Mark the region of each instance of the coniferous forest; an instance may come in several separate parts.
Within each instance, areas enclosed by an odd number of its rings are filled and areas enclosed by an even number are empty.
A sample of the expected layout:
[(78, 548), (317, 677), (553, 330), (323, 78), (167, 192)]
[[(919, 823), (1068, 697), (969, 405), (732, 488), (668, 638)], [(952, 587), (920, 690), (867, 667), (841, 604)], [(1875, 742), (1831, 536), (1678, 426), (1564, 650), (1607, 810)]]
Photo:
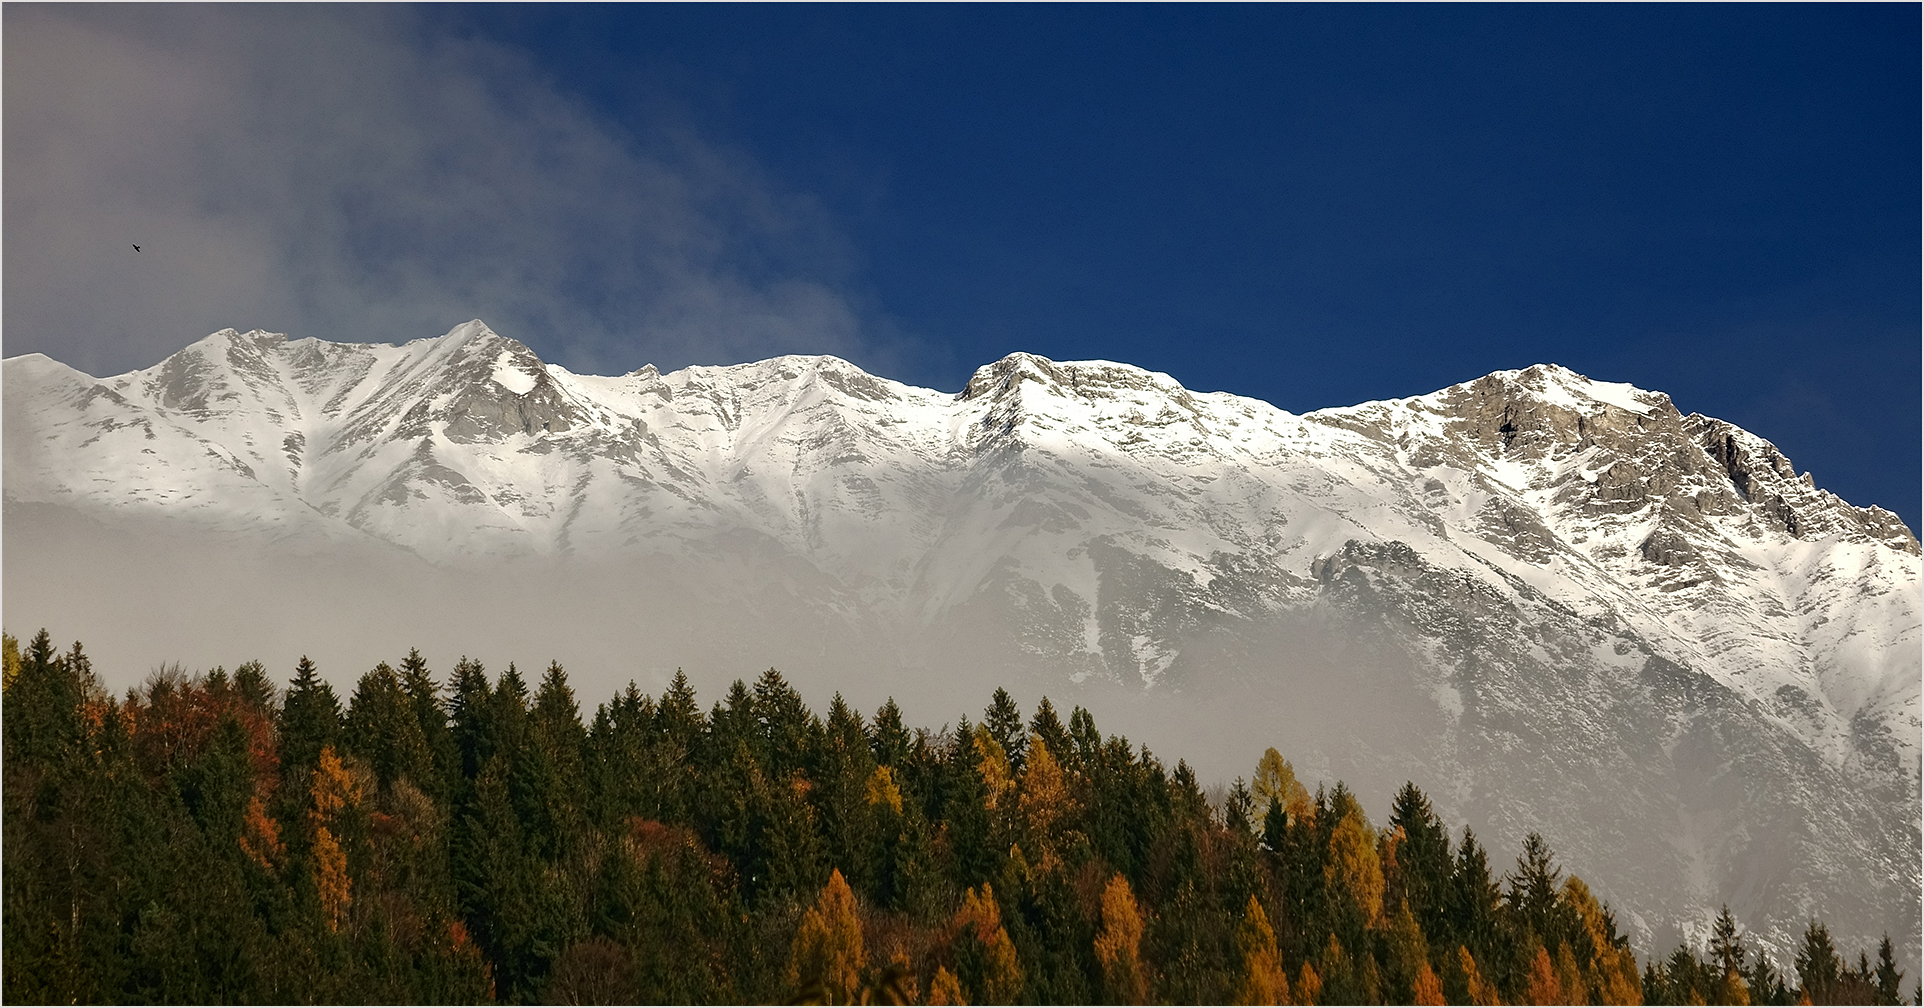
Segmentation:
[(512, 664), (497, 676), (465, 658), (442, 677), (417, 652), (367, 672), (344, 701), (304, 658), (284, 689), (257, 662), (195, 674), (164, 668), (121, 698), (103, 691), (80, 644), (58, 651), (44, 630), (23, 647), (4, 639), (4, 998), (9, 1002), (544, 1002), (1474, 1004), (1898, 1003), (1904, 985), (1889, 943), (1852, 957), (1812, 920), (1793, 963), (1773, 964), (1725, 911), (1706, 945), (1640, 961), (1610, 912), (1536, 834), (1500, 856), (1441, 821), (1415, 783), (1403, 786), (1380, 825), (1341, 783), (1311, 792), (1274, 749), (1213, 803), (1190, 770), (1100, 731), (1086, 710), (1020, 709), (998, 690), (980, 719), (937, 732), (905, 725), (893, 701), (867, 717), (836, 698), (820, 716), (773, 669), (704, 709), (681, 676), (657, 698), (630, 687), (584, 713), (559, 664), (530, 682)]

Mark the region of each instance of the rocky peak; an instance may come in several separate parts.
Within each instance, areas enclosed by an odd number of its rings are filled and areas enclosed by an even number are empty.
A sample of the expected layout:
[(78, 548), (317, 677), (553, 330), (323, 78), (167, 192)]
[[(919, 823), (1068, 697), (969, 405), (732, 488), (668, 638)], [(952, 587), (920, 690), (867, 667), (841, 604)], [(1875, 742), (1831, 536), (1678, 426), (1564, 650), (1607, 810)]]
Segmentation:
[(1057, 390), (1068, 381), (1062, 369), (1054, 361), (1032, 354), (1017, 351), (976, 370), (957, 398), (964, 401), (988, 397), (1003, 398), (1018, 394), (1023, 383), (1033, 382), (1048, 390)]
[(1429, 396), (1435, 410), (1451, 421), (1450, 428), (1493, 456), (1534, 460), (1561, 457), (1600, 445), (1613, 445), (1662, 433), (1675, 433), (1680, 416), (1667, 396), (1620, 384), (1596, 382), (1560, 366), (1539, 364), (1519, 371), (1501, 371)]

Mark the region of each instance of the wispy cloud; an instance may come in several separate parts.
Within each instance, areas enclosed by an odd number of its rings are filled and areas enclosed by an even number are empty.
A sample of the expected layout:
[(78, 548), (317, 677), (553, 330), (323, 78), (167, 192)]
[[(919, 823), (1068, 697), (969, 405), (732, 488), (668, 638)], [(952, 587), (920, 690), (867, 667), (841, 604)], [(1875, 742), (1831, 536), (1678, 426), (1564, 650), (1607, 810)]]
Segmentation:
[(904, 346), (865, 335), (863, 313), (847, 294), (857, 259), (820, 204), (775, 182), (748, 156), (668, 123), (644, 136), (606, 121), (555, 87), (524, 53), (494, 42), (434, 32), (408, 11), (384, 6), (9, 6), (5, 13), (5, 353), (45, 352), (98, 375), (146, 365), (216, 327), (256, 327), (335, 339), (393, 341), (435, 334), (477, 315), (572, 368), (602, 370), (746, 360), (786, 352), (828, 352), (886, 369)]

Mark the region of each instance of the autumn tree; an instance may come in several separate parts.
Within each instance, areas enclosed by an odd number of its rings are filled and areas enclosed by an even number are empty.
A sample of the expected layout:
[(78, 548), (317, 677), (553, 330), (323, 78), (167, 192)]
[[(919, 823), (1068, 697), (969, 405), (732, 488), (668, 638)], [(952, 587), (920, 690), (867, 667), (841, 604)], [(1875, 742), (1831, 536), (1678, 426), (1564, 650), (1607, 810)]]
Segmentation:
[(972, 887), (965, 892), (962, 904), (947, 926), (958, 983), (975, 1004), (1015, 1004), (1020, 998), (1024, 981), (1024, 972), (1012, 940), (1002, 920), (1001, 909), (991, 885), (985, 882), (979, 892)]
[(1374, 831), (1358, 807), (1350, 807), (1336, 824), (1329, 838), (1327, 862), (1324, 871), (1326, 889), (1355, 911), (1364, 927), (1373, 926), (1381, 914), (1384, 882)]
[(1252, 895), (1249, 899), (1242, 921), (1238, 928), (1236, 942), (1241, 959), (1242, 977), (1235, 1003), (1243, 1005), (1280, 1005), (1289, 1003), (1289, 987), (1274, 934), (1266, 914), (1258, 900)]
[(313, 832), (313, 872), (323, 920), (330, 931), (338, 931), (344, 924), (352, 899), (352, 885), (346, 853), (340, 841), (343, 820), (360, 805), (362, 794), (358, 783), (353, 780), (329, 744), (321, 749), (312, 778), (309, 817)]
[(1410, 1003), (1415, 1005), (1434, 1006), (1446, 1005), (1446, 1001), (1439, 978), (1426, 960), (1419, 964), (1413, 986), (1413, 993)]
[(1457, 960), (1463, 985), (1463, 1003), (1481, 1006), (1496, 1005), (1502, 1003), (1494, 986), (1485, 978), (1477, 962), (1466, 946), (1458, 946)]
[(1306, 789), (1296, 778), (1292, 764), (1283, 758), (1274, 747), (1266, 749), (1258, 764), (1252, 787), (1258, 808), (1266, 809), (1271, 801), (1276, 802), (1292, 821), (1312, 814), (1313, 807)]
[(1538, 944), (1531, 959), (1524, 992), (1525, 1003), (1533, 1005), (1558, 1005), (1566, 1003), (1564, 992), (1557, 976), (1555, 968), (1549, 955), (1542, 945)]
[(1070, 793), (1065, 778), (1046, 741), (1038, 734), (1031, 736), (1026, 748), (1027, 756), (1019, 784), (1018, 807), (1023, 828), (1022, 838), (1037, 855), (1037, 867), (1044, 872), (1053, 871), (1060, 862), (1056, 852), (1057, 838), (1057, 823), (1072, 813)]
[(788, 969), (789, 986), (806, 994), (819, 988), (830, 1004), (853, 1004), (862, 987), (862, 974), (868, 963), (854, 894), (839, 870), (834, 870), (813, 906), (806, 911), (792, 943)]
[(1148, 996), (1148, 976), (1140, 957), (1143, 923), (1136, 898), (1127, 880), (1118, 872), (1111, 878), (1103, 893), (1101, 907), (1101, 928), (1095, 939), (1095, 952), (1101, 966), (1105, 990), (1114, 1004), (1146, 1004)]
[[(1631, 1005), (1643, 1003), (1644, 997), (1634, 955), (1629, 949), (1627, 939), (1619, 933), (1607, 908), (1599, 904), (1584, 881), (1572, 874), (1564, 882), (1559, 899), (1575, 913), (1581, 929), (1582, 944), (1590, 949), (1588, 961), (1583, 967), (1584, 986), (1591, 1003), (1607, 1005)], [(1573, 998), (1581, 996), (1575, 991), (1565, 991)]]

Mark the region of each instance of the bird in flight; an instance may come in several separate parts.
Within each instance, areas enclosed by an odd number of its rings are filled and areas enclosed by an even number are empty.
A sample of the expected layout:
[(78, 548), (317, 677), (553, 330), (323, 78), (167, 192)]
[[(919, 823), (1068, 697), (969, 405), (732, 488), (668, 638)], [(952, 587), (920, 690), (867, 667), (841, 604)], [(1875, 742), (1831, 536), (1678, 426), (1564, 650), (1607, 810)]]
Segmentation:
[(133, 244), (132, 247), (137, 253), (141, 251), (141, 247), (137, 244)]

